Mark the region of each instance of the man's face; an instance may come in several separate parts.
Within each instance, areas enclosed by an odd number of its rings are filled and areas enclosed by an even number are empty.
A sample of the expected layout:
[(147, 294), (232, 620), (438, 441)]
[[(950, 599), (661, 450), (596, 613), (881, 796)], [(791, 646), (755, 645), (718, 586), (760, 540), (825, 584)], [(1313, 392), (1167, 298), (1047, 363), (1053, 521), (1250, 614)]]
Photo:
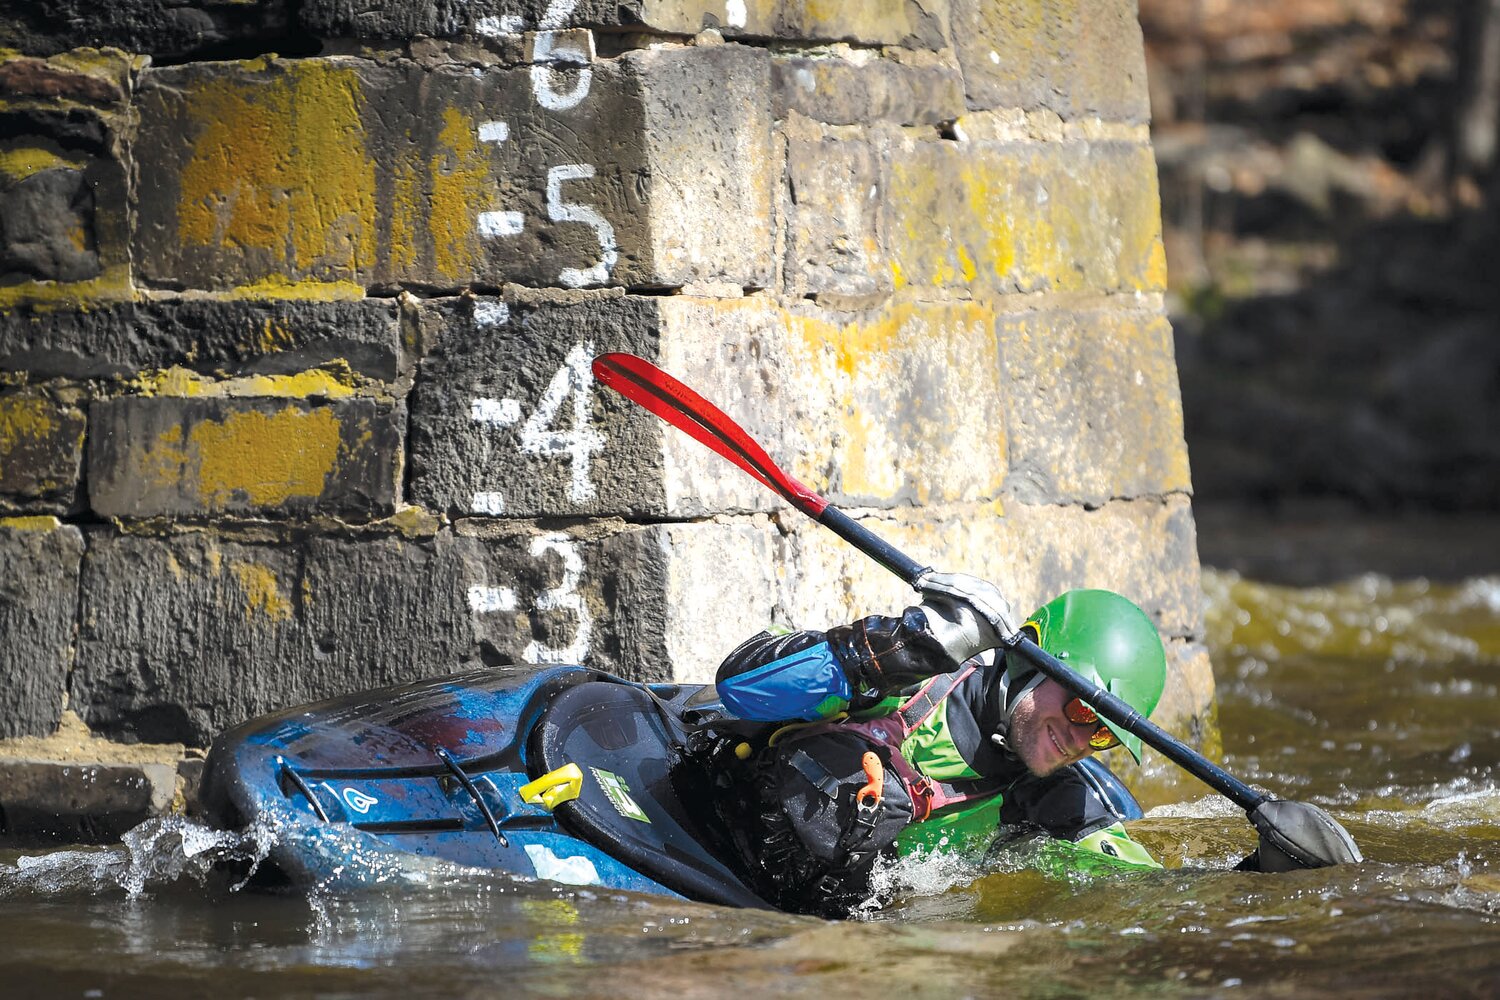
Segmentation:
[(1007, 743), (1034, 775), (1043, 776), (1091, 755), (1094, 751), (1087, 741), (1098, 728), (1098, 723), (1079, 725), (1071, 723), (1064, 713), (1064, 707), (1071, 697), (1063, 687), (1051, 679), (1046, 679), (1021, 698), (1012, 714)]

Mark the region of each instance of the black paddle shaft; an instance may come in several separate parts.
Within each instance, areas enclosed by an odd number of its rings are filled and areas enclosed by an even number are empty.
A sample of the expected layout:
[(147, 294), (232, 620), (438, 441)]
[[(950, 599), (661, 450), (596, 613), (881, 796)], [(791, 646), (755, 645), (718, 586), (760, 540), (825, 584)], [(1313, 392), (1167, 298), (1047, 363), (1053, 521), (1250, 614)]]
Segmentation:
[(821, 512), (812, 515), (816, 520), (911, 586), (916, 590), (918, 579), (932, 568), (919, 563), (835, 507), (828, 505)]

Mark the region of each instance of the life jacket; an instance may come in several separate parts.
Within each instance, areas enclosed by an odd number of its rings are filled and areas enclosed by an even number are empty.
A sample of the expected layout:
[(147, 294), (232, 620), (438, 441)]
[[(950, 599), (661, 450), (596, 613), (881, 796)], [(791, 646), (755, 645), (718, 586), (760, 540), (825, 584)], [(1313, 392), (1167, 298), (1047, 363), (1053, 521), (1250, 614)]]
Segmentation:
[(902, 753), (902, 745), (978, 667), (969, 665), (954, 673), (939, 675), (929, 680), (894, 711), (886, 715), (864, 720), (844, 719), (805, 726), (788, 735), (784, 742), (799, 742), (829, 733), (855, 734), (881, 751), (881, 757), (900, 781), (912, 801), (912, 822), (921, 822), (939, 810), (992, 796), (1002, 789), (999, 781), (984, 778), (949, 782), (937, 780), (921, 773)]

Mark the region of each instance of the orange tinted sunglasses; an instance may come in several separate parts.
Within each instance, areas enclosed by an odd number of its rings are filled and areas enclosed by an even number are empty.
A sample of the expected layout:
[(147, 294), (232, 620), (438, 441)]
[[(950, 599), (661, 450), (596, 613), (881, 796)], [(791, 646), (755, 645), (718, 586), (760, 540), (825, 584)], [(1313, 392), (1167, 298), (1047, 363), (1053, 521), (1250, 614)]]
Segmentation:
[(1100, 721), (1095, 711), (1078, 697), (1074, 697), (1065, 704), (1064, 713), (1069, 722), (1076, 725), (1097, 725), (1097, 730), (1088, 738), (1088, 745), (1095, 751), (1104, 750), (1120, 745), (1120, 741), (1113, 731)]

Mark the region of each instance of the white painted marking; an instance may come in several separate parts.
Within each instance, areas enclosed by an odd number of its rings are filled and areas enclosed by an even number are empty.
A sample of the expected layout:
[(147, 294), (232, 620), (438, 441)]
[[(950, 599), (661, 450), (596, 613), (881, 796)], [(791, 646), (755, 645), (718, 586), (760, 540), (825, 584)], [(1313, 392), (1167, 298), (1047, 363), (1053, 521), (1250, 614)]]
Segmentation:
[(747, 22), (747, 10), (744, 0), (726, 0), (726, 19), (728, 24), (734, 27), (744, 27)]
[(479, 125), (478, 134), (480, 141), (484, 142), (503, 143), (509, 138), (509, 127), (507, 122), (502, 120), (484, 122)]
[(515, 611), (517, 607), (516, 595), (512, 588), (475, 585), (468, 588), (468, 599), (471, 609), (477, 613), (506, 612)]
[(475, 301), (473, 308), (473, 318), (476, 325), (483, 328), (487, 328), (501, 325), (509, 321), (510, 313), (507, 304), (502, 301)]
[(534, 96), (539, 104), (546, 109), (556, 111), (565, 111), (577, 106), (588, 96), (592, 79), (592, 68), (585, 66), (578, 72), (578, 80), (573, 89), (565, 93), (559, 93), (552, 86), (552, 67), (540, 62), (531, 66), (530, 73)]
[(476, 492), (473, 496), (471, 504), (471, 511), (475, 513), (486, 514), (497, 517), (505, 512), (505, 505), (503, 493), (497, 492)]
[(476, 398), (471, 401), (471, 417), (475, 422), (486, 423), (497, 426), (509, 426), (519, 421), (521, 417), (521, 406), (519, 400), (511, 399)]
[(537, 597), (535, 606), (538, 611), (565, 610), (573, 612), (577, 619), (577, 628), (572, 642), (565, 648), (544, 647), (538, 640), (532, 640), (523, 652), (522, 661), (530, 663), (580, 663), (589, 655), (592, 624), (591, 616), (577, 587), (584, 566), (574, 541), (561, 534), (550, 534), (533, 539), (528, 553), (536, 559), (550, 551), (563, 559), (563, 577), (558, 586), (544, 591)]
[(480, 213), (477, 220), (481, 235), (488, 237), (505, 237), (518, 235), (524, 231), (524, 214), (513, 211), (493, 211)]
[[(593, 383), (591, 360), (595, 352), (591, 342), (574, 346), (567, 356), (563, 366), (554, 374), (535, 411), (522, 427), (520, 439), (522, 452), (540, 456), (567, 456), (571, 461), (570, 499), (580, 503), (595, 497), (595, 489), (589, 477), (591, 455), (605, 448), (606, 440), (591, 424), (591, 391)], [(563, 402), (571, 393), (573, 399), (572, 426), (570, 430), (552, 429)]]
[(564, 181), (586, 179), (596, 176), (594, 166), (586, 164), (566, 164), (550, 168), (548, 172), (546, 198), (548, 216), (553, 221), (584, 223), (593, 227), (601, 248), (601, 260), (587, 269), (563, 268), (558, 278), (564, 286), (574, 288), (605, 284), (618, 258), (618, 251), (612, 226), (597, 210), (590, 206), (562, 201), (561, 185)]
[[(540, 106), (548, 110), (561, 111), (575, 107), (588, 96), (592, 80), (592, 51), (556, 47), (558, 33), (565, 25), (578, 0), (551, 0), (539, 24), (540, 31), (533, 48), (530, 76), (534, 96)], [(552, 63), (581, 66), (575, 86), (567, 92), (559, 92), (554, 88)], [(593, 47), (590, 33), (589, 49)]]
[(480, 18), (476, 25), (476, 32), (482, 36), (494, 38), (517, 35), (525, 30), (525, 19), (518, 15), (503, 15), (498, 17), (490, 16)]

